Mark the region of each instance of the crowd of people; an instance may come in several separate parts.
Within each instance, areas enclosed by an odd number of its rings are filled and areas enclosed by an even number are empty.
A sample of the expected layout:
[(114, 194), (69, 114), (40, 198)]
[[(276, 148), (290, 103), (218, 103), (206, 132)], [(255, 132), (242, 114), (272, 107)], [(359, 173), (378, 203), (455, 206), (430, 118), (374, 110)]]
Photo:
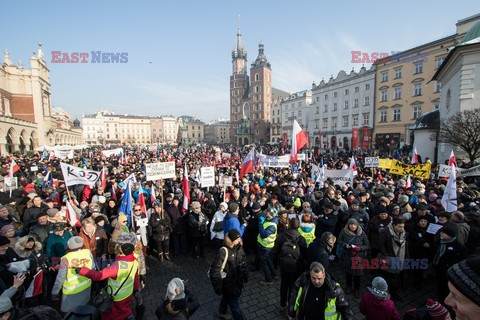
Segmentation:
[[(339, 169), (350, 164), (350, 156), (322, 155), (314, 149), (306, 160), (284, 168), (256, 167), (244, 176), (239, 176), (243, 158), (249, 149), (230, 147), (221, 150), (215, 147), (159, 148), (124, 147), (125, 155), (105, 157), (98, 147), (75, 152), (73, 159), (60, 159), (44, 153), (8, 156), (1, 159), (0, 176), (0, 301), (0, 319), (18, 319), (33, 314), (42, 319), (73, 319), (80, 314), (90, 312), (103, 319), (142, 319), (145, 313), (144, 289), (148, 282), (146, 257), (151, 256), (163, 263), (183, 255), (190, 255), (195, 259), (205, 259), (208, 246), (216, 251), (209, 272), (214, 293), (221, 296), (217, 313), (220, 319), (245, 319), (240, 303), (240, 297), (251, 272), (261, 272), (263, 277), (259, 284), (266, 287), (279, 280), (278, 306), (287, 319), (356, 319), (348, 300), (360, 299), (360, 311), (366, 319), (402, 319), (395, 304), (402, 303), (407, 279), (413, 279), (418, 288), (435, 279), (436, 294), (419, 308), (405, 312), (404, 319), (476, 319), (480, 313), (480, 263), (478, 250), (480, 242), (480, 182), (477, 177), (457, 177), (457, 210), (447, 212), (441, 202), (447, 179), (414, 179), (408, 187), (406, 177), (392, 175), (386, 169), (364, 168), (362, 155), (357, 157), (357, 173), (352, 184), (335, 185), (331, 179), (318, 179), (312, 176), (313, 165), (324, 164), (326, 168)], [(159, 301), (155, 314), (160, 319), (188, 319), (200, 306), (198, 300), (181, 279), (175, 278), (168, 283), (164, 301)], [(105, 173), (93, 186), (80, 184), (67, 187), (60, 166), (60, 162)], [(150, 181), (146, 175), (145, 163), (175, 162), (176, 178)], [(199, 168), (203, 166), (214, 166), (216, 186), (202, 189)], [(127, 189), (132, 191), (133, 205), (128, 211), (121, 203)], [(261, 149), (264, 155), (278, 155), (285, 151), (277, 147), (267, 146)], [(346, 280), (342, 284), (331, 274), (333, 268), (342, 270)], [(3, 180), (12, 176), (17, 178), (17, 188), (7, 188)], [(188, 177), (189, 194), (185, 196), (182, 186), (184, 174)], [(224, 176), (232, 177), (231, 186), (221, 183)], [(371, 284), (364, 281), (367, 274), (375, 276)]]

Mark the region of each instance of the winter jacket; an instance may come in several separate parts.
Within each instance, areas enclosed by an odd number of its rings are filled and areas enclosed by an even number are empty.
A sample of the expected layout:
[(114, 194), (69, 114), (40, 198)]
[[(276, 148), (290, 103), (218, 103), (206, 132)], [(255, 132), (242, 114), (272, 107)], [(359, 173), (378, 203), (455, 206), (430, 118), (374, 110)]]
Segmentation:
[(180, 209), (172, 204), (169, 208), (168, 206), (167, 212), (170, 217), (172, 226), (172, 232), (176, 234), (179, 234), (184, 233), (187, 231), (187, 227), (186, 218), (185, 216), (181, 214)]
[(171, 227), (172, 229), (170, 216), (165, 212), (164, 215), (163, 219), (161, 218), (161, 214), (156, 213), (152, 213), (150, 216), (149, 223), (150, 231), (152, 238), (156, 241), (157, 241), (170, 236), (171, 229)]
[[(347, 225), (340, 233), (339, 237), (337, 241), (337, 246), (342, 246), (344, 250), (345, 254), (343, 264), (345, 272), (354, 276), (363, 276), (364, 272), (363, 268), (352, 269), (353, 261), (352, 263), (352, 258), (363, 258), (368, 251), (369, 247), (368, 238), (363, 230), (357, 235), (348, 235), (344, 230), (349, 227)], [(345, 247), (347, 244), (351, 246), (354, 245), (361, 248), (358, 252), (352, 248), (349, 249)]]
[(316, 221), (316, 227), (315, 234), (316, 238), (320, 238), (323, 233), (326, 232), (330, 232), (334, 234), (338, 219), (337, 215), (332, 214), (324, 214), (320, 215)]
[[(461, 261), (467, 257), (467, 252), (466, 248), (462, 245), (456, 239), (450, 243), (446, 243), (445, 253), (440, 257), (438, 263), (437, 261), (436, 265), (434, 260), (434, 268), (437, 274), (446, 275), (447, 270), (454, 264)], [(440, 244), (441, 243), (437, 243), (435, 253), (439, 250)]]
[(222, 224), (222, 229), (223, 227), (223, 221), (226, 215), (226, 213), (225, 213), (220, 210), (218, 210), (214, 215), (212, 221), (210, 225), (210, 231), (214, 236), (214, 238), (222, 240), (224, 239), (224, 234), (223, 230), (219, 231), (213, 231), (214, 228), (216, 223), (218, 223)]
[(457, 240), (458, 240), (460, 244), (465, 245), (467, 241), (470, 230), (470, 227), (466, 222), (462, 221), (460, 222), (454, 222), (457, 227), (458, 234), (457, 235)]
[[(433, 247), (434, 243), (432, 234), (426, 232), (428, 227), (422, 228), (417, 225), (410, 229), (408, 233), (408, 243), (410, 256), (414, 259), (421, 259), (425, 258), (432, 259), (434, 252), (431, 252), (435, 249)], [(429, 248), (424, 246), (425, 242), (429, 244)]]
[[(299, 320), (305, 319), (304, 310), (304, 304), (305, 298), (311, 285), (310, 275), (308, 271), (304, 273), (296, 280), (288, 302), (288, 313), (289, 317)], [(337, 314), (340, 314), (342, 320), (350, 320), (354, 319), (353, 312), (349, 309), (349, 305), (341, 286), (326, 272), (324, 285), (326, 286), (326, 295), (325, 293), (326, 300), (325, 305), (326, 305), (335, 298), (335, 303)]]
[(400, 320), (401, 318), (396, 308), (394, 303), (391, 299), (385, 300), (381, 300), (375, 297), (371, 292), (367, 291), (367, 292), (363, 294), (361, 299), (359, 308), (361, 313), (365, 315), (365, 320)]
[(108, 254), (108, 243), (109, 241), (103, 229), (96, 227), (94, 234), (90, 237), (84, 232), (83, 227), (80, 231), (79, 236), (83, 239), (84, 243), (84, 248), (89, 249), (91, 252), (94, 258), (104, 255)]
[(354, 212), (351, 207), (347, 213), (347, 217), (346, 221), (347, 221), (352, 218), (355, 219), (359, 223), (365, 233), (368, 229), (369, 217), (365, 210), (361, 208), (357, 211)]
[(168, 300), (164, 300), (164, 302), (156, 309), (155, 314), (158, 320), (185, 320), (189, 319), (200, 306), (200, 304), (198, 300), (192, 293), (185, 289), (185, 299), (174, 300), (171, 302), (174, 310), (179, 313), (173, 315), (169, 314), (166, 308), (169, 302)]
[(280, 270), (282, 271), (282, 265), (281, 261), (283, 257), (282, 254), (282, 247), (285, 242), (289, 239), (297, 244), (300, 250), (300, 256), (297, 262), (297, 272), (300, 272), (304, 266), (303, 261), (306, 256), (307, 250), (307, 244), (304, 238), (300, 234), (297, 230), (292, 229), (288, 229), (287, 231), (278, 235), (271, 253), (272, 258), (275, 264), (280, 266)]
[(45, 204), (42, 203), (40, 207), (33, 206), (29, 208), (26, 209), (23, 216), (23, 220), (22, 220), (25, 226), (28, 227), (36, 222), (37, 216), (40, 213), (49, 209), (48, 208)]
[(53, 224), (49, 222), (48, 221), (46, 225), (41, 225), (37, 223), (33, 225), (30, 232), (36, 239), (37, 240), (41, 242), (44, 247), (47, 239), (50, 234), (53, 234)]
[(225, 217), (223, 221), (223, 229), (224, 235), (228, 233), (229, 231), (233, 229), (237, 229), (238, 230), (242, 238), (245, 230), (245, 225), (240, 225), (240, 221), (239, 221), (238, 217), (229, 212), (228, 212)]
[(70, 230), (66, 230), (68, 231), (65, 231), (63, 237), (59, 236), (54, 233), (50, 234), (48, 238), (47, 237), (46, 248), (46, 253), (48, 257), (48, 258), (57, 257), (61, 257), (65, 255), (68, 247), (67, 244), (68, 240), (73, 236), (73, 234)]
[(306, 257), (307, 262), (307, 266), (310, 266), (312, 262), (316, 261), (322, 264), (327, 271), (330, 264), (329, 256), (334, 253), (329, 252), (327, 243), (320, 237), (317, 237), (308, 247)]
[(208, 218), (201, 212), (200, 213), (196, 213), (192, 211), (188, 215), (188, 219), (189, 235), (194, 238), (200, 238), (206, 235), (208, 230), (207, 227), (208, 222)]
[(380, 231), (387, 227), (392, 221), (392, 219), (389, 215), (386, 220), (381, 219), (379, 215), (377, 215), (370, 220), (369, 225), (369, 233), (370, 247), (373, 249), (380, 249)]

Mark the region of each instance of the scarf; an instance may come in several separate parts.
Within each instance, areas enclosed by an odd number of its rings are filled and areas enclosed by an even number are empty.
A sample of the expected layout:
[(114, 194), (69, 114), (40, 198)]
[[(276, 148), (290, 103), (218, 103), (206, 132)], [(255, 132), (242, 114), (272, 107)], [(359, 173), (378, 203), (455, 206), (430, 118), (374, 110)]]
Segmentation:
[(389, 232), (392, 237), (392, 245), (394, 252), (395, 257), (398, 257), (402, 259), (402, 260), (405, 259), (406, 239), (406, 233), (404, 232), (400, 234), (397, 234), (394, 230), (393, 225), (389, 225), (388, 228)]
[(363, 231), (361, 226), (359, 225), (357, 225), (357, 230), (354, 232), (349, 229), (347, 224), (346, 226), (345, 224), (344, 230), (345, 234), (349, 236), (360, 236)]
[(454, 242), (456, 239), (456, 237), (452, 237), (452, 238), (447, 240), (443, 239), (440, 240), (440, 245), (438, 249), (434, 258), (433, 263), (435, 265), (437, 265), (440, 259), (445, 253), (447, 244)]

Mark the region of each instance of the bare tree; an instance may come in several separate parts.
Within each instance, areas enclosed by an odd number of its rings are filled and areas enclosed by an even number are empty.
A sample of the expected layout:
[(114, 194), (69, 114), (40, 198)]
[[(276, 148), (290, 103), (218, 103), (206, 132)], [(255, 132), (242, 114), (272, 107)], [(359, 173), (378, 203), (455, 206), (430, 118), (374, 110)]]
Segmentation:
[(473, 110), (467, 110), (457, 113), (446, 119), (442, 120), (439, 132), (439, 142), (447, 143), (451, 145), (460, 147), (468, 156), (471, 164), (473, 164), (476, 159), (480, 157), (480, 109)]

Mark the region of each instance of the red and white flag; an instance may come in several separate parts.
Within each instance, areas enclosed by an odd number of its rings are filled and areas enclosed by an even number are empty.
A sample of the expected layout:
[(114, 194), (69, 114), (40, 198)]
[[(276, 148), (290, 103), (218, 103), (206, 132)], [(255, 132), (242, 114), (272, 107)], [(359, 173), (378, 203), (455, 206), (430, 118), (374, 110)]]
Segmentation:
[(99, 181), (99, 186), (103, 188), (105, 190), (107, 183), (107, 170), (109, 170), (104, 167), (102, 169)]
[(78, 218), (77, 217), (76, 213), (73, 208), (69, 201), (67, 201), (66, 204), (67, 214), (67, 218), (71, 226), (74, 227), (74, 226), (81, 227), (81, 224)]
[(188, 173), (186, 164), (185, 163), (184, 172), (182, 186), (183, 196), (184, 196), (183, 200), (183, 204), (182, 211), (184, 212), (188, 211), (188, 207), (190, 202), (190, 193), (188, 177)]
[(35, 274), (33, 279), (25, 293), (25, 298), (30, 298), (38, 295), (43, 293), (42, 287), (43, 279), (43, 271), (41, 270)]
[(11, 160), (9, 172), (9, 177), (13, 177), (13, 174), (20, 169), (18, 165), (15, 161), (13, 157), (11, 157)]
[(146, 214), (146, 203), (145, 199), (144, 192), (142, 185), (140, 184), (138, 195), (138, 204), (139, 206), (140, 204), (142, 213)]
[(247, 174), (254, 171), (255, 154), (255, 150), (252, 148), (251, 150), (245, 157), (242, 161), (242, 164), (241, 164), (239, 177), (241, 178), (245, 176)]
[(155, 189), (155, 185), (156, 184), (152, 183), (152, 186), (150, 190), (150, 202), (152, 203), (156, 200)]
[(452, 166), (452, 164), (458, 165), (456, 163), (456, 159), (453, 151), (452, 149), (451, 154), (449, 160), (449, 164), (447, 165)]
[(353, 155), (352, 155), (350, 164), (349, 169), (352, 169), (353, 171), (353, 175), (358, 175), (357, 167), (356, 162)]
[(298, 152), (301, 148), (307, 144), (308, 140), (307, 133), (303, 130), (302, 130), (295, 118), (294, 120), (292, 134), (292, 147), (290, 155), (290, 163), (295, 163), (297, 160), (297, 156)]
[(417, 164), (418, 162), (418, 154), (416, 149), (415, 147), (411, 162), (413, 164)]
[(411, 187), (412, 185), (410, 174), (409, 174), (406, 181), (405, 189), (407, 189)]

